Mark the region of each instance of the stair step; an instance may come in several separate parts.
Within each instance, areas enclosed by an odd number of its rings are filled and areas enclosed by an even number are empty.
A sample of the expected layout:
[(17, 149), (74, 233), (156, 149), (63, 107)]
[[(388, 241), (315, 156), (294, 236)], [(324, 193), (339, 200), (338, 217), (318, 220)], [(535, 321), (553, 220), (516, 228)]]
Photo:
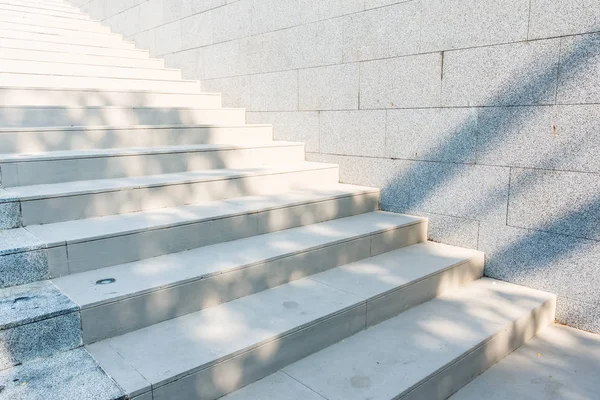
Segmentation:
[(39, 1), (9, 0), (2, 0), (0, 4), (6, 4), (23, 6), (37, 8), (47, 10), (61, 11), (68, 12), (81, 12), (79, 9), (69, 4), (60, 2), (45, 2)]
[(22, 73), (4, 73), (0, 72), (0, 86), (7, 87), (32, 87), (47, 88), (62, 87), (76, 89), (94, 89), (137, 90), (149, 90), (182, 93), (201, 93), (201, 87), (199, 81), (141, 79), (129, 78), (93, 77), (86, 77), (62, 75), (53, 75)]
[[(229, 395), (223, 400), (278, 399), (379, 399), (383, 400), (402, 399), (444, 399), (554, 321), (555, 295), (489, 279), (481, 279), (473, 284), (430, 301), (286, 367), (279, 372)], [(221, 367), (218, 381), (209, 382), (211, 378), (200, 372), (197, 378), (187, 379), (187, 391), (182, 389), (183, 383), (176, 382), (154, 393), (154, 399), (166, 399), (163, 393), (176, 393), (180, 398), (202, 396), (202, 392), (215, 386), (235, 388), (248, 382), (237, 376), (228, 375)], [(150, 364), (142, 371), (154, 372), (155, 364)]]
[(0, 106), (35, 106), (39, 107), (46, 106), (55, 107), (59, 106), (72, 107), (80, 107), (82, 103), (86, 106), (139, 107), (187, 107), (191, 104), (199, 108), (210, 109), (222, 107), (221, 95), (217, 93), (198, 93), (194, 94), (184, 93), (171, 93), (155, 91), (132, 90), (126, 91), (95, 89), (43, 88), (12, 88), (0, 87)]
[(4, 387), (1, 397), (7, 399), (33, 399), (37, 400), (46, 399), (66, 399), (125, 400), (124, 393), (106, 373), (100, 368), (96, 362), (84, 348), (58, 353), (51, 357), (44, 358), (0, 372), (0, 380)]
[(280, 141), (250, 146), (204, 144), (180, 146), (139, 148), (103, 149), (55, 152), (32, 154), (0, 154), (0, 170), (2, 174), (2, 186), (12, 187), (100, 179), (119, 178), (202, 170), (208, 170), (212, 168), (229, 169), (255, 168), (270, 164), (298, 163), (304, 161), (304, 144)]
[(19, 217), (4, 215), (10, 219), (19, 218), (24, 226), (125, 213), (251, 195), (262, 195), (280, 193), (298, 188), (338, 183), (338, 165), (305, 162), (248, 169), (218, 169), (136, 177), (70, 182), (53, 184), (13, 187), (0, 192), (0, 204), (11, 205), (19, 213)]
[[(93, 254), (112, 253), (110, 261), (114, 262), (131, 260), (132, 252), (121, 245), (124, 241), (141, 240), (146, 248), (157, 247), (145, 256), (159, 256), (165, 251), (183, 251), (200, 246), (209, 247), (153, 260), (149, 264), (141, 262), (116, 267), (117, 286), (121, 287), (120, 293), (98, 293), (94, 306), (103, 306), (106, 313), (118, 304), (107, 305), (118, 300), (121, 313), (124, 305), (141, 300), (134, 297), (145, 294), (145, 300), (162, 294), (168, 285), (172, 293), (180, 293), (193, 285), (191, 281), (210, 278), (196, 267), (189, 266), (189, 271), (200, 271), (200, 276), (187, 275), (182, 282), (182, 271), (172, 270), (174, 265), (196, 259), (205, 264), (208, 256), (213, 266), (212, 278), (216, 275), (216, 267), (225, 268), (228, 264), (215, 264), (214, 253), (219, 247), (210, 246), (220, 240), (233, 240), (252, 235), (254, 239), (237, 241), (235, 247), (251, 248), (252, 243), (263, 245), (292, 237), (299, 238), (318, 229), (322, 237), (324, 228), (334, 229), (345, 225), (341, 222), (284, 233), (278, 236), (263, 236), (267, 233), (373, 211), (377, 208), (378, 190), (370, 188), (357, 188), (345, 185), (319, 190), (287, 193), (282, 196), (238, 198), (230, 201), (175, 208), (155, 213), (145, 213), (42, 226), (32, 230), (42, 238), (55, 241), (59, 238), (70, 247), (68, 261), (74, 272), (89, 269), (90, 253), (84, 253), (85, 261), (78, 258), (82, 251), (92, 250)], [(67, 345), (78, 347), (82, 343), (79, 315), (69, 314), (80, 309), (49, 282), (45, 281), (0, 290), (0, 331), (26, 325), (30, 328), (27, 341), (4, 341), (12, 346), (5, 352), (13, 362), (24, 362), (23, 356), (47, 355), (48, 347), (67, 349)], [(362, 223), (362, 230), (351, 230), (353, 235), (363, 235), (352, 239), (356, 242), (367, 242), (367, 233), (378, 235), (381, 242), (385, 236), (399, 238), (393, 243), (397, 247), (425, 240), (424, 220), (416, 218), (387, 218), (388, 226), (374, 224), (379, 221), (371, 216), (371, 223), (363, 217), (355, 219), (355, 223)], [(232, 246), (220, 246), (231, 255), (227, 271), (254, 266), (263, 262), (281, 262), (282, 257), (299, 257), (300, 253), (308, 251), (334, 251), (321, 249), (325, 245), (347, 246), (348, 238), (340, 234), (337, 238), (323, 236), (321, 240), (306, 240), (295, 250), (272, 252), (268, 260), (261, 259), (266, 253), (253, 253), (254, 260), (245, 255), (241, 258), (229, 250)], [(88, 280), (93, 278), (92, 291), (98, 291), (97, 278), (81, 273), (68, 279), (63, 278), (56, 281), (75, 294), (86, 308), (92, 308), (91, 301), (72, 285), (76, 282), (90, 288)], [(131, 287), (123, 289), (122, 284), (127, 274), (153, 265), (160, 265), (151, 279), (141, 278)], [(23, 229), (17, 229), (14, 238), (20, 237), (39, 248), (42, 242)], [(200, 234), (181, 242), (181, 236), (191, 229), (201, 234), (205, 229), (220, 230), (214, 236)], [(126, 327), (109, 324), (91, 334), (95, 341), (111, 329), (121, 331)], [(77, 327), (71, 334), (57, 331), (64, 324)], [(203, 305), (197, 302), (186, 306), (196, 312)], [(228, 223), (248, 219), (249, 227)], [(151, 317), (166, 319), (165, 310), (159, 311)], [(97, 273), (104, 277), (112, 270), (105, 268)], [(19, 264), (18, 271), (4, 271), (10, 273), (21, 272), (27, 264)], [(137, 318), (137, 324), (150, 321), (149, 317)], [(49, 333), (52, 326), (57, 327), (56, 338)], [(392, 222), (403, 232), (394, 234)], [(0, 370), (5, 361), (0, 353)], [(329, 257), (323, 267), (327, 267), (333, 258)], [(10, 337), (18, 339), (19, 330)], [(95, 308), (84, 315), (102, 310)], [(340, 255), (338, 262), (349, 257)], [(34, 329), (33, 322), (40, 326)], [(264, 235), (256, 241), (258, 234)], [(284, 220), (279, 217), (293, 217)], [(114, 257), (117, 252), (121, 258)]]
[[(179, 225), (157, 225), (127, 236), (124, 232), (108, 233), (98, 239), (81, 238), (82, 232), (68, 244), (70, 274), (55, 279), (54, 283), (83, 309), (85, 343), (89, 343), (134, 330), (250, 294), (333, 267), (370, 256), (371, 244), (376, 248), (394, 249), (426, 240), (426, 221), (404, 216), (390, 216), (373, 212), (377, 205), (376, 192), (371, 189), (336, 194), (323, 190), (320, 196), (298, 193), (288, 195), (277, 203), (275, 199), (258, 205), (248, 204), (252, 199), (241, 199), (227, 203), (200, 205), (186, 209), (192, 214), (185, 220), (179, 214)], [(90, 255), (111, 254), (99, 263), (90, 260)], [(106, 279), (116, 279), (113, 284), (102, 286), (95, 283)], [(133, 251), (124, 243), (144, 243)], [(313, 212), (317, 215), (299, 217), (299, 212)], [(283, 216), (291, 217), (290, 221), (272, 220)]]
[(0, 24), (0, 38), (1, 38), (38, 41), (40, 43), (46, 43), (52, 47), (54, 43), (73, 44), (87, 46), (127, 49), (135, 49), (135, 43), (130, 41), (126, 41), (116, 35), (114, 36), (104, 35), (104, 37), (98, 38), (90, 38), (77, 36), (73, 34), (66, 35), (32, 32), (28, 31), (7, 29)]
[(164, 68), (164, 60), (143, 58), (126, 58), (110, 56), (95, 55), (75, 54), (65, 53), (43, 50), (33, 50), (6, 48), (0, 47), (0, 58), (4, 59), (8, 59), (32, 61), (61, 62), (74, 64), (97, 65), (120, 67), (158, 68)]
[[(446, 277), (453, 288), (482, 274), (481, 255), (476, 252), (462, 250), (448, 255), (435, 244), (422, 245), (418, 248), (406, 248), (326, 271), (322, 275), (339, 278), (322, 284), (320, 274), (304, 278), (235, 300), (87, 346), (103, 367), (126, 391), (134, 395), (149, 391), (151, 384), (153, 399), (196, 398), (211, 400), (272, 373), (285, 366), (365, 329), (368, 323), (368, 310), (384, 310), (390, 317), (437, 294), (435, 278), (453, 266), (460, 268), (452, 278)], [(365, 279), (369, 290), (345, 291), (345, 286), (356, 287), (356, 279)], [(129, 365), (129, 369), (119, 370), (115, 368), (119, 355)], [(138, 379), (131, 379), (125, 374), (132, 374), (137, 371)], [(431, 257), (425, 255), (430, 247), (433, 253)], [(407, 250), (414, 252), (406, 256)]]
[(152, 147), (203, 144), (222, 144), (253, 145), (271, 142), (273, 134), (271, 125), (243, 125), (223, 124), (219, 126), (188, 124), (190, 125), (106, 126), (15, 128), (0, 129), (0, 153), (21, 153), (97, 149), (140, 147)]
[(71, 29), (79, 31), (110, 33), (112, 29), (97, 22), (86, 20), (69, 20), (65, 18), (59, 18), (47, 16), (28, 14), (28, 13), (3, 10), (0, 14), (0, 22), (5, 22), (29, 25), (34, 25), (42, 27), (59, 28), (65, 28), (66, 25)]
[(33, 15), (38, 15), (55, 17), (59, 17), (71, 20), (90, 20), (88, 15), (76, 10), (70, 11), (58, 10), (50, 9), (28, 5), (0, 3), (0, 13), (4, 13), (8, 11), (24, 12)]
[(0, 29), (8, 31), (17, 32), (43, 34), (50, 35), (75, 37), (99, 40), (123, 40), (123, 35), (118, 33), (85, 31), (72, 29), (68, 26), (58, 27), (47, 27), (36, 25), (30, 25), (22, 23), (0, 21)]
[(6, 129), (19, 128), (78, 126), (103, 126), (107, 125), (118, 126), (147, 125), (186, 125), (190, 124), (197, 125), (241, 125), (245, 123), (245, 109), (221, 108), (211, 109), (169, 108), (138, 107), (0, 107), (0, 126)]
[(163, 68), (159, 69), (152, 69), (128, 67), (116, 67), (49, 62), (14, 60), (0, 58), (0, 73), (25, 74), (31, 74), (51, 76), (53, 75), (98, 78), (96, 77), (117, 78), (123, 78), (157, 80), (181, 80), (181, 70)]
[(51, 356), (56, 352), (69, 350), (82, 346), (81, 325), (79, 307), (49, 281), (43, 281), (15, 287), (0, 289), (0, 339), (2, 343), (3, 350), (0, 354), (0, 371), (38, 358)]
[(142, 59), (150, 57), (148, 50), (118, 48), (112, 47), (105, 47), (85, 45), (75, 44), (42, 42), (33, 40), (19, 39), (0, 37), (0, 47), (27, 50), (37, 50), (57, 52), (62, 52), (71, 54), (90, 55), (99, 55), (125, 58)]

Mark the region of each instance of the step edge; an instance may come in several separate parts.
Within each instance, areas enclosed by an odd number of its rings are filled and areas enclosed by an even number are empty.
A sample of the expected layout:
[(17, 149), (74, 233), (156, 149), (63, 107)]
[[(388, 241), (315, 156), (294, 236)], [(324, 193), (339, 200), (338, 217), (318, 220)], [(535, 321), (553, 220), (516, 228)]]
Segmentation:
[[(304, 205), (316, 204), (321, 202), (342, 199), (357, 196), (362, 196), (374, 193), (379, 193), (377, 188), (372, 190), (366, 190), (324, 197), (313, 201), (302, 201), (292, 202), (282, 205), (258, 208), (250, 210), (242, 210), (225, 214), (220, 214), (213, 216), (201, 218), (192, 218), (188, 220), (171, 223), (163, 223), (144, 228), (125, 230), (98, 235), (88, 236), (84, 238), (56, 241), (58, 242), (44, 242), (47, 249), (69, 245), (92, 242), (105, 239), (114, 238), (148, 232), (184, 226), (230, 218), (257, 213), (282, 209)], [(236, 198), (219, 201), (216, 202), (232, 203)], [(24, 227), (29, 233), (35, 236), (35, 234)], [(118, 215), (126, 215), (134, 213), (128, 213), (126, 214), (115, 214)], [(94, 217), (98, 219), (103, 217)]]
[[(268, 176), (298, 172), (337, 169), (338, 165), (322, 163), (317, 163), (323, 165), (303, 168), (290, 169), (283, 171), (276, 171), (264, 173), (247, 173), (201, 179), (187, 179), (173, 180), (160, 183), (155, 183), (140, 185), (141, 184), (119, 187), (115, 187), (100, 189), (92, 189), (58, 193), (52, 194), (19, 196), (11, 193), (4, 198), (0, 198), (0, 204), (5, 203), (9, 203), (17, 201), (29, 201), (76, 196), (87, 194), (105, 193), (148, 188), (172, 186), (176, 185), (197, 183), (236, 179), (257, 176)], [(33, 186), (43, 186), (41, 185), (30, 185)], [(299, 163), (301, 165), (308, 162)], [(115, 179), (124, 179), (122, 178), (112, 178)], [(20, 186), (21, 188), (28, 186)]]

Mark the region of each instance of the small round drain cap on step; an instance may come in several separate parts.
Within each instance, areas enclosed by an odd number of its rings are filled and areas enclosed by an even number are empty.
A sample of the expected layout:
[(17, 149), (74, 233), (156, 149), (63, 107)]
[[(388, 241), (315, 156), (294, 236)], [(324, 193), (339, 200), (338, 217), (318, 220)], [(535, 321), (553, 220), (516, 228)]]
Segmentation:
[(106, 278), (104, 279), (103, 279), (96, 281), (96, 285), (104, 285), (111, 284), (117, 281), (113, 278)]

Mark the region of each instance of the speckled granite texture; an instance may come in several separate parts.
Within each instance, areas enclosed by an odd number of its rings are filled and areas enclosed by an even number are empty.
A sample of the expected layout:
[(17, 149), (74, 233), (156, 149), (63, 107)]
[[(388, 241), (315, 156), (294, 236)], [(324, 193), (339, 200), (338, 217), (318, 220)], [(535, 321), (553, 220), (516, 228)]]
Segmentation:
[(77, 305), (63, 295), (49, 280), (25, 285), (8, 288), (0, 290), (0, 369), (5, 369), (20, 363), (38, 358), (51, 356), (54, 352), (69, 350), (82, 345), (80, 318)]
[(0, 230), (0, 288), (25, 284), (42, 280), (48, 279), (48, 271), (47, 254), (45, 249), (45, 244), (23, 228)]
[(0, 386), (5, 387), (0, 392), (0, 400), (116, 400), (125, 399), (124, 393), (101, 369), (84, 348), (59, 353), (52, 357), (41, 359), (11, 368), (0, 372)]

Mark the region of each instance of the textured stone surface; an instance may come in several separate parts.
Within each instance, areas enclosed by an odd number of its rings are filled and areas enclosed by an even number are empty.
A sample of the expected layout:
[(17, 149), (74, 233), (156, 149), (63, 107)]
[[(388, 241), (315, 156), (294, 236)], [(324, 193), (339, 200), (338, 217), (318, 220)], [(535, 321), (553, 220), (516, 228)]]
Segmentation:
[(508, 225), (527, 228), (592, 239), (600, 241), (600, 178), (595, 174), (556, 171), (516, 169), (511, 172), (510, 200), (508, 210)]
[(5, 230), (0, 231), (0, 255), (6, 255), (21, 252), (45, 248), (44, 244), (37, 238), (23, 228), (19, 228), (15, 229)]
[(202, 85), (203, 91), (218, 93), (222, 93), (222, 102), (224, 107), (243, 108), (251, 108), (251, 103), (250, 76), (237, 76), (239, 77), (234, 77), (206, 80), (202, 81)]
[(247, 73), (248, 57), (248, 43), (244, 40), (233, 40), (204, 47), (201, 54), (203, 59), (204, 71), (204, 79), (210, 79), (243, 75)]
[(251, 111), (289, 111), (298, 109), (298, 71), (289, 71), (269, 74), (252, 75), (250, 78), (251, 98)]
[(273, 124), (274, 128), (274, 139), (279, 140), (304, 142), (306, 151), (319, 151), (319, 112), (247, 112), (246, 117), (248, 123), (264, 123)]
[(344, 24), (345, 18), (336, 18), (299, 26), (286, 30), (286, 35), (287, 41), (282, 44), (287, 48), (284, 55), (290, 59), (294, 68), (303, 68), (335, 64), (340, 64), (343, 60), (343, 44), (345, 43), (344, 30)]
[(0, 330), (0, 369), (4, 369), (36, 359), (51, 356), (56, 353), (73, 349), (82, 345), (80, 317), (78, 311), (56, 316), (3, 330)]
[(556, 92), (556, 80), (559, 56), (559, 39), (526, 43), (519, 43), (454, 51), (445, 53), (444, 62), (443, 93), (443, 103), (447, 106), (469, 106), (554, 104)]
[(159, 26), (156, 30), (155, 35), (155, 51), (158, 56), (175, 52), (182, 50), (182, 24), (181, 19), (167, 24)]
[[(597, 289), (600, 284), (600, 277), (597, 272), (600, 249), (600, 242), (560, 235), (482, 222), (480, 226), (479, 250), (486, 253), (486, 275), (495, 278), (555, 293), (564, 299), (575, 299), (586, 304), (600, 304), (600, 295)], [(589, 318), (595, 316), (588, 310), (579, 312), (580, 316), (586, 313)], [(589, 326), (595, 322), (591, 319), (586, 321)], [(579, 327), (583, 327), (583, 320), (579, 319)], [(567, 306), (561, 305), (561, 309), (565, 310)], [(559, 319), (561, 323), (567, 320)], [(564, 312), (558, 314), (565, 316)]]
[(571, 298), (558, 296), (557, 311), (556, 319), (562, 323), (575, 328), (598, 334), (600, 334), (600, 308), (597, 303), (588, 303)]
[(364, 10), (364, 0), (329, 0), (325, 2), (321, 0), (299, 0), (300, 7), (300, 18), (302, 23), (309, 23), (314, 21), (321, 20), (352, 13), (358, 12)]
[(298, 0), (251, 0), (252, 6), (252, 34), (256, 35), (261, 33), (274, 31), (294, 26), (300, 24), (300, 5)]
[(349, 16), (344, 19), (344, 61), (359, 61), (418, 53), (419, 49), (419, 40), (421, 5), (419, 1), (411, 1), (386, 7), (371, 10)]
[(477, 128), (477, 110), (468, 108), (450, 108), (442, 109), (431, 109), (388, 110), (387, 115), (386, 141), (387, 155), (395, 158), (434, 161), (469, 162), (474, 162), (476, 158)]
[(399, 186), (410, 185), (410, 210), (421, 211), (473, 219), (491, 221), (503, 224), (506, 220), (506, 213), (508, 197), (509, 168), (462, 164), (421, 162), (413, 162), (410, 169), (395, 178)]
[(69, 313), (77, 310), (77, 306), (55, 286), (50, 281), (42, 281), (0, 290), (0, 330), (4, 330), (18, 326)]
[(8, 203), (0, 203), (0, 229), (7, 229), (19, 227), (21, 224), (20, 207), (18, 202), (12, 202)]
[(360, 73), (360, 109), (383, 108), (436, 107), (441, 104), (441, 86), (442, 56), (437, 53), (424, 55), (412, 56), (366, 62), (361, 64)]
[(29, 283), (49, 278), (47, 257), (46, 250), (31, 250), (24, 252), (0, 255), (0, 288)]
[(527, 39), (527, 34), (529, 11), (529, 0), (488, 0), (483, 2), (478, 0), (424, 0), (422, 12), (421, 51), (427, 52), (511, 42)]
[(208, 45), (213, 43), (213, 14), (209, 12), (210, 13), (204, 13), (196, 14), (181, 20), (182, 40), (182, 49), (188, 49)]
[(359, 75), (359, 67), (357, 63), (331, 66), (299, 70), (299, 106), (300, 110), (353, 110), (358, 109)]
[(357, 155), (380, 156), (384, 155), (385, 149), (385, 111), (332, 111), (332, 112), (320, 112), (320, 151), (326, 153), (349, 155)]
[(165, 55), (165, 61), (167, 68), (181, 69), (183, 79), (197, 79), (202, 78), (204, 73), (201, 54), (201, 50), (197, 49), (191, 49)]
[(340, 181), (373, 187), (382, 188), (380, 204), (382, 209), (404, 212), (408, 209), (410, 186), (397, 178), (408, 172), (413, 163), (409, 161), (397, 160), (392, 160), (388, 158), (357, 157), (349, 156), (343, 156), (315, 153), (307, 153), (307, 160), (318, 162), (334, 163), (340, 165)]
[(534, 39), (557, 36), (569, 35), (588, 32), (597, 31), (600, 23), (600, 2), (597, 0), (583, 0), (579, 1), (567, 0), (531, 0), (531, 13), (529, 31), (529, 38)]
[(213, 23), (214, 30), (213, 33), (214, 42), (217, 43), (249, 36), (252, 32), (252, 4), (253, 0), (240, 0), (235, 2), (231, 2), (221, 7), (216, 8), (212, 11), (213, 19), (216, 23)]
[(52, 357), (34, 361), (0, 372), (0, 383), (4, 388), (0, 397), (13, 400), (61, 400), (68, 399), (91, 400), (105, 399), (110, 400), (124, 399), (125, 395), (122, 391), (101, 369), (89, 354), (83, 348), (70, 351), (59, 353)]
[(590, 172), (600, 172), (600, 159), (596, 156), (600, 150), (600, 138), (596, 133), (600, 128), (600, 121), (597, 105), (579, 105), (575, 106), (535, 107), (492, 107), (479, 110), (478, 125), (478, 142), (477, 161), (484, 164)]
[[(478, 245), (479, 225), (479, 221), (471, 219), (462, 218), (423, 212), (414, 212), (412, 214), (428, 218), (429, 222), (428, 227), (428, 239), (435, 242), (473, 249), (477, 249)], [(395, 211), (392, 207), (389, 211)]]
[(0, 230), (0, 287), (4, 287), (28, 283), (48, 278), (48, 268), (45, 248), (45, 244), (24, 229), (21, 228), (6, 230)]
[[(589, 34), (572, 37), (566, 37), (561, 40), (561, 52), (558, 84), (557, 103), (562, 104), (596, 103), (600, 102), (600, 34)], [(600, 5), (596, 7), (600, 10)]]

